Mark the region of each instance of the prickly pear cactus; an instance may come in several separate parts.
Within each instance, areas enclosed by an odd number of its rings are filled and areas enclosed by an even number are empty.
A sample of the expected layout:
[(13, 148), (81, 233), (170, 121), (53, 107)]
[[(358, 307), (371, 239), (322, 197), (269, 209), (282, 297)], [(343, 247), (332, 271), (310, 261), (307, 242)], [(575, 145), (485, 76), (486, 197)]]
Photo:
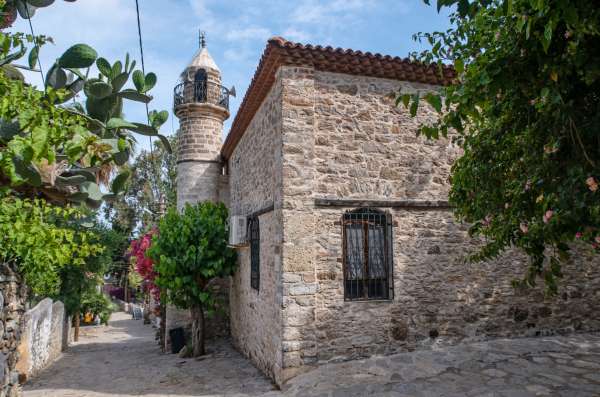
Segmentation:
[[(5, 112), (0, 115), (0, 146), (11, 149), (0, 153), (0, 178), (8, 178), (16, 188), (40, 191), (53, 200), (87, 204), (92, 207), (97, 207), (103, 202), (117, 199), (127, 185), (128, 171), (117, 172), (129, 160), (135, 141), (134, 133), (158, 137), (169, 152), (170, 147), (167, 139), (158, 133), (160, 126), (166, 122), (169, 114), (165, 111), (151, 111), (147, 124), (126, 121), (123, 117), (123, 107), (125, 100), (148, 104), (152, 99), (148, 92), (156, 85), (156, 74), (135, 70), (136, 63), (127, 55), (124, 60), (112, 63), (99, 56), (93, 48), (85, 44), (75, 44), (66, 50), (48, 70), (45, 76), (45, 91), (36, 90), (39, 105), (32, 105), (31, 100), (24, 100), (22, 107), (55, 115), (68, 113), (72, 124), (65, 124), (68, 132), (59, 144), (50, 143), (52, 123), (35, 127), (21, 121), (19, 108), (9, 115)], [(28, 63), (31, 70), (39, 65), (38, 58), (40, 50), (45, 42), (45, 37), (10, 40), (11, 34), (1, 33), (0, 38), (0, 68), (5, 73), (3, 78), (24, 80), (24, 76), (11, 64), (27, 54), (27, 43), (35, 44), (29, 51)], [(31, 17), (37, 8), (50, 6), (55, 0), (6, 0), (3, 10), (10, 19), (17, 15)], [(95, 65), (100, 73), (90, 78), (90, 69)], [(12, 145), (17, 139), (19, 144)]]

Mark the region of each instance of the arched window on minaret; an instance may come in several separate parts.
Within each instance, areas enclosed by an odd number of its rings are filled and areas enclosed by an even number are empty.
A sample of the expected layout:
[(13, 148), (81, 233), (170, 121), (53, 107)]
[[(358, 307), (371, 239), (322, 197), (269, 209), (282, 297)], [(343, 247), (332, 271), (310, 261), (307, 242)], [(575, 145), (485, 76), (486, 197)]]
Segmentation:
[(206, 102), (207, 96), (207, 73), (205, 69), (198, 69), (195, 74), (194, 79), (194, 94), (196, 102)]

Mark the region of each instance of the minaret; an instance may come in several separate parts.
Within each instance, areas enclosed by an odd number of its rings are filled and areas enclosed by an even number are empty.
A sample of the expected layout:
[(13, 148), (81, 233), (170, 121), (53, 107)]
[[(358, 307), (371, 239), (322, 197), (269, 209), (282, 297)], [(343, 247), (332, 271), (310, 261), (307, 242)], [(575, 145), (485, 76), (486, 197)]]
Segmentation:
[(180, 210), (186, 203), (194, 203), (202, 201), (219, 201), (219, 187), (222, 171), (222, 165), (220, 159), (220, 152), (222, 141), (223, 122), (229, 117), (229, 91), (221, 85), (221, 72), (210, 55), (206, 47), (205, 35), (201, 32), (199, 49), (181, 75), (181, 81), (174, 89), (174, 114), (180, 119), (180, 129), (178, 147), (177, 186), (177, 206)]

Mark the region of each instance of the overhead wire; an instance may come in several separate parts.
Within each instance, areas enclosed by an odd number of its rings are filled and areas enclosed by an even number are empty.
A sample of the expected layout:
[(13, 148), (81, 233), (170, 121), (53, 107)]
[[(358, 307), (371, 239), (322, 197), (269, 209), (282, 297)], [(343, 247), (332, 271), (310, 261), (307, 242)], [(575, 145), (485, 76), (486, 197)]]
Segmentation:
[(41, 62), (39, 54), (40, 50), (40, 46), (39, 45), (36, 41), (36, 37), (34, 31), (28, 6), (29, 5), (25, 4), (25, 10), (27, 15), (27, 19), (29, 24), (31, 34), (34, 41), (35, 46), (37, 53), (37, 61), (42, 81), (44, 87), (44, 91), (46, 91), (46, 85)]
[[(139, 0), (135, 0), (137, 21), (138, 35), (139, 46), (141, 61), (142, 72), (146, 77), (145, 70), (145, 66), (142, 35), (141, 26), (139, 6)], [(159, 203), (162, 202), (162, 196), (158, 182), (159, 175), (157, 170), (155, 168), (155, 197), (158, 199)], [(154, 154), (152, 137), (148, 136), (150, 144), (150, 149), (151, 161), (154, 162)], [(145, 103), (146, 112), (148, 124), (150, 124), (150, 120), (148, 103)]]

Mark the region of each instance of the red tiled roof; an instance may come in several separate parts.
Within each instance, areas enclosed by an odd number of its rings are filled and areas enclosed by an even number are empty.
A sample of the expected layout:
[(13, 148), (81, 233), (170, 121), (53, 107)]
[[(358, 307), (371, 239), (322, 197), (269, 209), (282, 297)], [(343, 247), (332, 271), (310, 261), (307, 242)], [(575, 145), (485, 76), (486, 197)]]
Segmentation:
[(444, 66), (441, 75), (436, 65), (426, 65), (403, 58), (339, 48), (305, 45), (288, 41), (280, 37), (272, 37), (268, 42), (252, 81), (246, 93), (234, 120), (230, 131), (221, 150), (221, 154), (225, 159), (229, 158), (265, 97), (268, 93), (275, 79), (275, 73), (280, 66), (310, 66), (322, 71), (384, 78), (396, 80), (424, 83), (435, 85), (449, 85), (456, 75), (452, 67)]

